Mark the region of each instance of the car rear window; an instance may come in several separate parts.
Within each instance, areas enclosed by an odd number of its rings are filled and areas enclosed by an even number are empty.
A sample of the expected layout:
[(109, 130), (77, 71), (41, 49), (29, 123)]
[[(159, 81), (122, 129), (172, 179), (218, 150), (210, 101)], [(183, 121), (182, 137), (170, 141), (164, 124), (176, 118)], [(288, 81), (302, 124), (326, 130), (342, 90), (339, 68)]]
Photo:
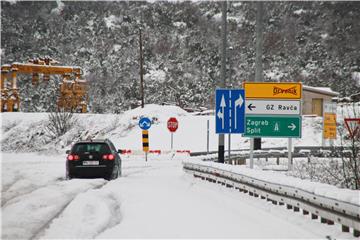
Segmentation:
[(75, 144), (72, 151), (74, 153), (97, 153), (104, 154), (109, 153), (111, 152), (109, 147), (107, 144), (103, 143), (77, 143), (79, 144)]

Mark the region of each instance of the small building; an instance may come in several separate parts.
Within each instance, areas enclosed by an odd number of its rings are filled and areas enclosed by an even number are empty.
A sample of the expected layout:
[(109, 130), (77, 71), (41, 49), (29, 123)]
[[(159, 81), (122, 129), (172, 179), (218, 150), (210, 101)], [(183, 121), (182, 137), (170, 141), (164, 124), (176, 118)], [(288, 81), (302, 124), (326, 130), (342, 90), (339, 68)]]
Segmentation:
[(339, 93), (337, 92), (332, 91), (331, 88), (325, 87), (314, 87), (303, 85), (302, 109), (302, 115), (310, 115), (323, 116), (323, 107), (325, 103), (330, 103), (332, 102), (332, 98), (337, 97), (338, 97)]

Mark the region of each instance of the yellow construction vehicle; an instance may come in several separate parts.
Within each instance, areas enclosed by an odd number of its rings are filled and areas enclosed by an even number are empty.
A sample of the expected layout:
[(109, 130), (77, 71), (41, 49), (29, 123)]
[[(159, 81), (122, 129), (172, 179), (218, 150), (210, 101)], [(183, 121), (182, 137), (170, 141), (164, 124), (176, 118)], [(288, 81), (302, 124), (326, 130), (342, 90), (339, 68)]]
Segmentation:
[[(59, 87), (60, 93), (57, 104), (58, 110), (83, 112), (87, 112), (87, 107), (88, 97), (87, 93), (88, 89), (86, 80), (81, 80), (82, 70), (80, 67), (70, 66), (62, 66), (54, 65), (59, 62), (47, 57), (45, 58), (32, 59), (27, 63), (14, 63), (10, 65), (5, 65), (1, 66), (1, 78), (0, 82), (1, 88), (1, 112), (9, 112), (18, 111), (20, 106), (20, 99), (18, 90), (16, 77), (18, 73), (28, 74), (32, 74), (32, 84), (34, 85), (38, 83), (40, 74), (42, 74), (44, 81), (49, 81), (51, 75), (57, 74), (58, 75), (62, 75), (63, 79)], [(8, 80), (11, 81), (11, 88), (8, 87)]]

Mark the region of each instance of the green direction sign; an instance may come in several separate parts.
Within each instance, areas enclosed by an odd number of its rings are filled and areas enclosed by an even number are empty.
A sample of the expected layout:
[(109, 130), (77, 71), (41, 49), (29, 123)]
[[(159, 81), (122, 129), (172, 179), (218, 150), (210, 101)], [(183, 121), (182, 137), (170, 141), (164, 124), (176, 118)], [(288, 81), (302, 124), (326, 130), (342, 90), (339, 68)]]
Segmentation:
[(301, 116), (279, 116), (257, 115), (247, 115), (245, 119), (245, 130), (244, 137), (280, 137), (293, 138), (297, 138), (301, 137)]

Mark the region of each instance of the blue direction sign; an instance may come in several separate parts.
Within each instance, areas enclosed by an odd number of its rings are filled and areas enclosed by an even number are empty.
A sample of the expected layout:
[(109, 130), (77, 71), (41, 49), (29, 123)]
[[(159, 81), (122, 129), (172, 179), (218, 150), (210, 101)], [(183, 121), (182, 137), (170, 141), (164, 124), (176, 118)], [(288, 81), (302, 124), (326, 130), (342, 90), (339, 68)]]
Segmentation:
[(244, 133), (245, 105), (245, 93), (243, 89), (216, 89), (216, 110), (215, 114), (216, 122), (216, 133)]
[(139, 121), (139, 127), (144, 130), (148, 130), (151, 126), (151, 121), (150, 119), (146, 117), (142, 117)]

